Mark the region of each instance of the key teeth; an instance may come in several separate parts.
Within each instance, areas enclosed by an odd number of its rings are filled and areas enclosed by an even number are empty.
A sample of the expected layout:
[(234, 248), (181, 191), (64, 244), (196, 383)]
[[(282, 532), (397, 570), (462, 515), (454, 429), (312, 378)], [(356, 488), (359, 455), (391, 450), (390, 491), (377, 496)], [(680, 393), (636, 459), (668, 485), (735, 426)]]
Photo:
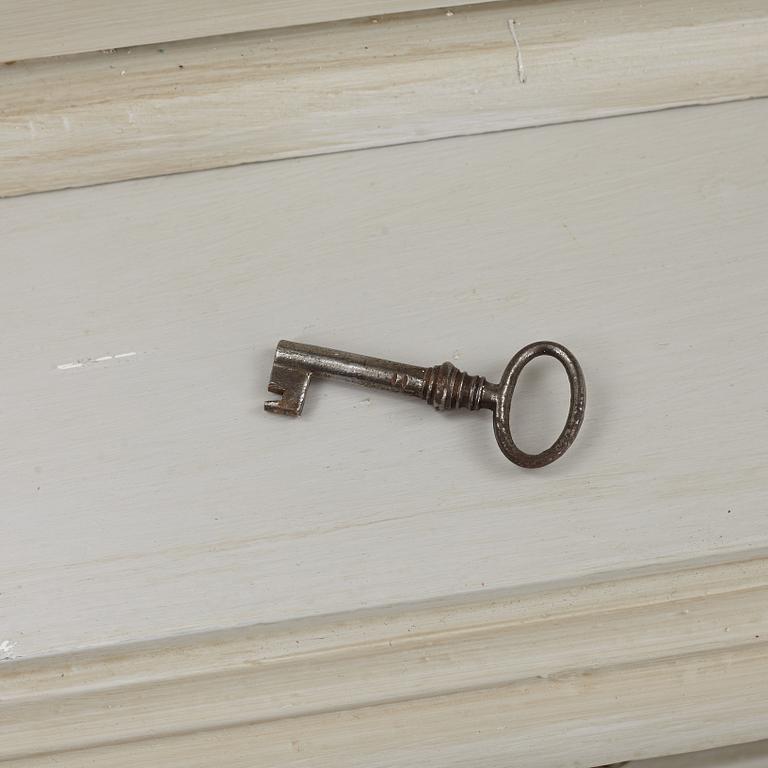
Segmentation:
[[(264, 402), (264, 409), (268, 412), (291, 416), (298, 416), (301, 411), (301, 406), (296, 407), (283, 397), (278, 400), (268, 400)], [(270, 385), (269, 391), (273, 392), (276, 394), (281, 394), (280, 392), (276, 392)]]
[(268, 400), (263, 404), (266, 412), (295, 416), (300, 415), (303, 407), (306, 391), (309, 384), (310, 374), (304, 371), (283, 366), (275, 365), (272, 370), (268, 391), (281, 396), (279, 400)]

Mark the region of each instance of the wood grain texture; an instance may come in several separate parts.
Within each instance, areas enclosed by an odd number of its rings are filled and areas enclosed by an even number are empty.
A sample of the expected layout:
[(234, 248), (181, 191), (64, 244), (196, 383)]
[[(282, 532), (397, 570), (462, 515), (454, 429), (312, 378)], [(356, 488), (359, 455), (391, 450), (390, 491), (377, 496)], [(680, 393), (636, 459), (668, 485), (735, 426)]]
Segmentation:
[(142, 645), (21, 662), (0, 668), (0, 759), (7, 768), (159, 765), (169, 767), (268, 765), (324, 768), (482, 766), (486, 768), (584, 766), (768, 737), (768, 557), (764, 554), (730, 562), (688, 565), (585, 582), (323, 617)]
[(323, 25), (307, 26), (49, 60), (37, 60), (0, 68), (0, 194), (5, 196), (138, 177), (559, 122), (768, 95), (768, 8), (763, 0), (687, 3), (680, 0), (618, 0), (607, 14), (602, 0), (499, 3), (462, 9), (447, 17), (443, 11)]
[[(141, 0), (117, 3), (95, 0), (26, 0), (22, 3), (12, 0), (0, 0), (0, 61), (15, 60), (70, 54), (248, 31), (445, 7), (446, 3), (427, 0), (164, 0), (160, 3)], [(484, 0), (463, 0), (461, 7), (476, 4)]]
[(631, 763), (631, 768), (766, 768), (768, 764), (768, 741), (761, 741), (748, 744), (737, 745), (719, 749), (696, 752)]
[[(768, 458), (768, 272), (765, 254), (768, 189), (767, 100), (266, 164), (1, 201), (0, 226), (4, 270), (0, 288), (0, 355), (4, 365), (0, 404), (0, 486), (8, 515), (0, 544), (0, 638), (15, 658), (497, 589), (768, 546), (765, 469)], [(548, 469), (527, 473), (509, 464), (496, 449), (488, 414), (438, 414), (420, 401), (327, 382), (313, 383), (302, 418), (290, 421), (263, 412), (272, 353), (281, 336), (424, 364), (450, 359), (463, 368), (495, 378), (518, 347), (537, 338), (556, 338), (577, 352), (587, 375), (588, 399), (585, 425), (572, 451)], [(541, 448), (560, 428), (568, 392), (561, 370), (544, 362), (522, 378), (515, 419), (522, 447)]]

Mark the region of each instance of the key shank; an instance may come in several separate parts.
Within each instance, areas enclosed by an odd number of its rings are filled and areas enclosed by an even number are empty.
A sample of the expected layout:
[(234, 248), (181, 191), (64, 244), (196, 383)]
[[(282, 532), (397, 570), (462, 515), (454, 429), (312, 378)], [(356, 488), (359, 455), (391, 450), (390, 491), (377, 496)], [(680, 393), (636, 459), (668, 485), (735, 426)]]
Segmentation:
[(353, 353), (283, 340), (277, 346), (268, 390), (283, 397), (280, 401), (266, 401), (265, 406), (269, 411), (298, 415), (301, 411), (307, 388), (312, 375), (350, 380), (363, 386), (402, 393), (423, 399), (440, 410), (463, 407), (474, 409), (482, 407), (493, 407), (490, 398), (482, 398), (486, 383), (483, 377), (468, 375), (449, 363), (427, 368)]

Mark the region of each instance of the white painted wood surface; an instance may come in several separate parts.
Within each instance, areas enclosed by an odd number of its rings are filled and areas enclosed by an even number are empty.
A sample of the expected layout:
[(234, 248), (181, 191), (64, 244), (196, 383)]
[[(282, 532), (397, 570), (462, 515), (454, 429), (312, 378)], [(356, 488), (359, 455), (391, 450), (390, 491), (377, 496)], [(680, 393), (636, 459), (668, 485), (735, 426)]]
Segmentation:
[(693, 4), (679, 0), (614, 0), (609, 11), (602, 0), (527, 1), (458, 9), (449, 17), (444, 11), (324, 25), (299, 27), (57, 59), (22, 62), (0, 69), (0, 196), (161, 174), (453, 136), (768, 95), (768, 7), (763, 0), (706, 1)]
[[(164, 0), (160, 3), (149, 0), (133, 0), (119, 3), (93, 0), (0, 0), (0, 61), (24, 59), (69, 54), (248, 31), (442, 7), (446, 4), (435, 0)], [(461, 6), (476, 4), (484, 0), (463, 0)]]
[(631, 763), (631, 768), (768, 768), (768, 742), (762, 741), (715, 750), (711, 750)]
[[(767, 101), (755, 101), (171, 177), (1, 201), (0, 226), (4, 271), (0, 289), (1, 354), (4, 368), (0, 400), (0, 479), (6, 523), (0, 543), (0, 624), (5, 656), (16, 658), (517, 586), (707, 555), (742, 554), (768, 545), (766, 513), (768, 277), (765, 255), (768, 188)], [(294, 421), (263, 413), (272, 349), (281, 336), (425, 364), (446, 359), (493, 378), (520, 345), (547, 336), (568, 344), (582, 361), (588, 380), (587, 422), (572, 452), (548, 469), (525, 473), (502, 459), (485, 414), (437, 414), (419, 401), (328, 383), (313, 384), (304, 416)], [(566, 394), (561, 372), (543, 365), (523, 379), (518, 415), (523, 447), (542, 446), (559, 428)]]
[(539, 587), (487, 592), (482, 595), (305, 619), (21, 662), (0, 669), (0, 762), (8, 768), (80, 767), (120, 768), (150, 763), (168, 768), (234, 768), (245, 765), (330, 768), (388, 767), (475, 768), (596, 766), (615, 761), (753, 740), (768, 735), (768, 558), (764, 552), (739, 561), (688, 564)]

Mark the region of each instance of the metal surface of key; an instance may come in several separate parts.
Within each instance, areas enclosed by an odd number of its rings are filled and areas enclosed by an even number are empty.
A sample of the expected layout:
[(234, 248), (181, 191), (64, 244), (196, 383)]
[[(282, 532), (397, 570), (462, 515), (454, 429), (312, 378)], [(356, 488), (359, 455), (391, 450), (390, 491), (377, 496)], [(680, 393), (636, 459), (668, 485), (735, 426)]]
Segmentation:
[[(575, 357), (562, 345), (547, 341), (535, 342), (521, 349), (508, 363), (500, 384), (489, 383), (482, 376), (470, 376), (449, 362), (430, 367), (414, 366), (352, 353), (282, 340), (277, 345), (268, 390), (282, 398), (265, 402), (265, 411), (298, 416), (302, 410), (308, 386), (313, 376), (348, 379), (364, 386), (408, 394), (422, 399), (440, 410), (459, 408), (488, 409), (494, 412), (494, 433), (500, 449), (509, 460), (522, 467), (533, 468), (545, 466), (560, 457), (574, 441), (583, 421), (585, 408), (585, 383), (581, 368)], [(517, 447), (512, 437), (510, 425), (510, 409), (513, 392), (522, 370), (532, 359), (544, 355), (554, 357), (564, 366), (570, 385), (570, 404), (565, 426), (557, 439), (550, 447), (538, 454), (527, 453)]]

